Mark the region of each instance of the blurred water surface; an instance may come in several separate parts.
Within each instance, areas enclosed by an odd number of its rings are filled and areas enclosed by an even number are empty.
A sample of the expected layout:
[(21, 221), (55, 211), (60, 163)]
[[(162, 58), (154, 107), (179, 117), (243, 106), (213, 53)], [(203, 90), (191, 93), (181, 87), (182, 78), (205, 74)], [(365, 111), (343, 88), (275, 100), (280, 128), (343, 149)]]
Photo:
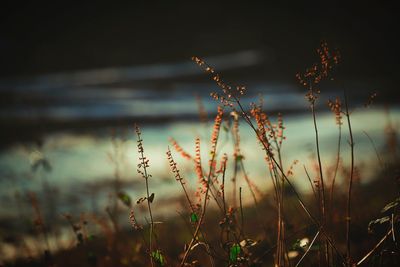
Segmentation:
[[(113, 129), (117, 132), (116, 136), (119, 147), (118, 179), (123, 189), (136, 199), (144, 195), (144, 184), (135, 171), (138, 157), (133, 129), (134, 122), (141, 121), (142, 125), (145, 152), (150, 160), (151, 186), (159, 200), (177, 196), (179, 188), (170, 173), (165, 154), (168, 146), (168, 138), (173, 137), (189, 152), (194, 154), (194, 141), (197, 136), (201, 136), (203, 159), (208, 158), (210, 132), (217, 103), (209, 97), (209, 93), (219, 89), (210, 81), (198, 77), (208, 77), (191, 62), (174, 63), (122, 68), (115, 68), (31, 77), (0, 82), (0, 93), (11, 98), (10, 103), (3, 105), (0, 111), (0, 118), (4, 121), (19, 123), (36, 121), (23, 135), (36, 130), (35, 124), (57, 123), (58, 131), (44, 132), (39, 143), (32, 140), (21, 143), (17, 137), (0, 151), (1, 186), (0, 193), (6, 205), (2, 205), (0, 212), (2, 216), (14, 216), (16, 211), (15, 191), (22, 195), (29, 191), (42, 192), (47, 185), (56, 189), (58, 211), (70, 211), (77, 207), (82, 210), (96, 210), (106, 205), (109, 194), (113, 192), (116, 164), (109, 158), (116, 150), (112, 143)], [(284, 167), (288, 168), (295, 159), (300, 161), (295, 170), (294, 183), (304, 190), (309, 189), (302, 165), (311, 166), (314, 149), (314, 136), (312, 121), (303, 92), (291, 83), (270, 83), (258, 80), (251, 80), (245, 83), (249, 90), (242, 100), (245, 107), (262, 97), (266, 111), (275, 115), (280, 111), (284, 112), (285, 134), (288, 140), (283, 144)], [(370, 178), (376, 165), (374, 148), (363, 131), (367, 132), (379, 149), (383, 148), (385, 143), (384, 129), (389, 122), (396, 123), (400, 120), (399, 107), (392, 108), (389, 113), (381, 106), (366, 109), (361, 107), (361, 100), (352, 100), (351, 105), (359, 107), (351, 113), (356, 143), (356, 159), (366, 180)], [(261, 149), (249, 127), (242, 120), (240, 129), (242, 150), (245, 158), (246, 170), (257, 186), (263, 189), (271, 187)], [(321, 112), (318, 117), (323, 165), (334, 164), (338, 132), (333, 115), (324, 108), (326, 100), (342, 92), (332, 90), (322, 93), (320, 100)], [(243, 51), (237, 53), (206, 59), (220, 71), (242, 70), (258, 64), (263, 55), (256, 51)], [(196, 180), (191, 163), (181, 159), (175, 155), (190, 185), (195, 189)], [(228, 132), (222, 131), (220, 148), (232, 158), (232, 146)], [(199, 98), (208, 116), (208, 125), (199, 122)], [(347, 131), (344, 127), (342, 144), (343, 160), (348, 159)], [(46, 160), (51, 168), (31, 169), (37, 158)], [(117, 121), (122, 118), (128, 121), (117, 128), (101, 122), (107, 120)], [(100, 122), (97, 126), (85, 131), (75, 131), (91, 121)], [(74, 130), (68, 129), (69, 125), (74, 125)], [(75, 198), (74, 207), (70, 204)], [(244, 197), (249, 195), (245, 190)], [(240, 185), (245, 185), (241, 180)]]

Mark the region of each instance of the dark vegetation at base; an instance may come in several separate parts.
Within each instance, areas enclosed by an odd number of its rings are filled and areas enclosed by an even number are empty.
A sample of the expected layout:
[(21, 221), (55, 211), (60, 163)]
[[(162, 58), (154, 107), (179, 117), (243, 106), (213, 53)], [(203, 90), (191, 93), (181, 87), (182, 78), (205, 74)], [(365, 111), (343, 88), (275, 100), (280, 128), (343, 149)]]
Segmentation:
[[(39, 259), (20, 259), (12, 263), (6, 263), (5, 266), (13, 267), (44, 266), (57, 266), (61, 267), (74, 266), (149, 266), (149, 260), (137, 232), (124, 228), (117, 233), (107, 234), (103, 236), (96, 236), (82, 244), (76, 241), (76, 246), (66, 251), (60, 251), (48, 257), (43, 256)], [(374, 233), (368, 233), (368, 225), (370, 221), (380, 217), (382, 208), (400, 195), (400, 178), (398, 165), (388, 166), (386, 171), (377, 173), (373, 181), (367, 184), (357, 184), (354, 193), (354, 218), (352, 222), (353, 231), (351, 236), (354, 250), (353, 251), (355, 259), (361, 259), (368, 251), (372, 249), (387, 231), (388, 225), (379, 226)], [(261, 243), (251, 249), (252, 259), (259, 259), (249, 266), (272, 266), (274, 254), (276, 223), (276, 210), (272, 197), (273, 191), (265, 192), (265, 197), (261, 199), (259, 209), (262, 213), (262, 219), (258, 221), (255, 207), (251, 205), (244, 207), (244, 225), (246, 234)], [(191, 238), (186, 226), (189, 222), (189, 214), (184, 213), (184, 219), (180, 216), (169, 218), (158, 218), (165, 223), (157, 226), (159, 243), (167, 260), (169, 266), (176, 266), (180, 263), (179, 259), (182, 255), (182, 244)], [(297, 201), (288, 188), (286, 194), (286, 204), (285, 213), (290, 215), (287, 224), (287, 241), (288, 247), (295, 244), (297, 240), (306, 237), (311, 238), (317, 231), (299, 206)], [(333, 210), (334, 218), (330, 223), (332, 233), (339, 238), (335, 240), (339, 245), (339, 249), (344, 249), (344, 234), (345, 227), (343, 206), (345, 206), (344, 183), (336, 189)], [(207, 221), (204, 226), (208, 233), (209, 241), (219, 253), (220, 258), (225, 258), (224, 249), (218, 246), (221, 229), (219, 225), (220, 215), (217, 210), (211, 209), (207, 214)], [(366, 266), (396, 266), (399, 262), (399, 255), (386, 255), (384, 250), (396, 249), (393, 241), (389, 239), (384, 243), (375, 256), (368, 260)], [(201, 247), (195, 249), (189, 258), (197, 261), (197, 266), (208, 266), (209, 262), (205, 251)], [(304, 261), (301, 266), (318, 266), (317, 259), (318, 251), (313, 251)], [(306, 202), (313, 208), (313, 212), (318, 212), (313, 194), (303, 196)], [(128, 209), (122, 209), (120, 219), (127, 220)], [(224, 262), (216, 260), (216, 266), (224, 266)], [(292, 264), (296, 263), (298, 258), (292, 260)], [(89, 221), (88, 225), (89, 229), (93, 223)], [(378, 265), (381, 260), (383, 265)], [(104, 219), (109, 223), (108, 219)]]

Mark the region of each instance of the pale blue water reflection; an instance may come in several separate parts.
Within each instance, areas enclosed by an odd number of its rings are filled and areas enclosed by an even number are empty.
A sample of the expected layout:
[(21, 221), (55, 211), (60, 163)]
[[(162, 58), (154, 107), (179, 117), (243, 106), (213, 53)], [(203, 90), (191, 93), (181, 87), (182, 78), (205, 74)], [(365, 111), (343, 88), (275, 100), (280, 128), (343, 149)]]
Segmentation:
[[(66, 195), (86, 196), (94, 184), (110, 184), (103, 188), (99, 186), (96, 193), (99, 198), (99, 207), (105, 203), (107, 194), (112, 192), (112, 181), (114, 176), (115, 166), (109, 158), (108, 154), (113, 151), (111, 139), (111, 131), (103, 131), (103, 134), (93, 135), (64, 132), (48, 135), (40, 152), (50, 163), (52, 167), (51, 172), (32, 172), (30, 159), (36, 154), (35, 146), (16, 145), (0, 153), (1, 170), (8, 172), (3, 176), (1, 194), (11, 201), (8, 205), (2, 207), (2, 213), (12, 213), (12, 196), (14, 191), (41, 190), (40, 176), (44, 174), (49, 184), (59, 188), (60, 196), (66, 202)], [(166, 199), (180, 193), (180, 189), (170, 173), (165, 153), (167, 149), (169, 137), (174, 137), (184, 149), (194, 155), (194, 137), (201, 136), (203, 158), (207, 160), (210, 129), (199, 123), (183, 122), (175, 122), (156, 125), (146, 125), (142, 127), (145, 151), (150, 161), (151, 182), (152, 191), (156, 193), (157, 199)], [(356, 161), (365, 182), (371, 178), (374, 170), (378, 167), (374, 150), (364, 131), (368, 133), (378, 148), (383, 148), (385, 139), (384, 132), (388, 119), (385, 109), (377, 107), (370, 109), (357, 109), (351, 114), (355, 139)], [(286, 140), (283, 145), (283, 159), (286, 169), (295, 159), (299, 160), (292, 181), (303, 190), (307, 190), (309, 185), (301, 165), (311, 166), (311, 156), (314, 152), (314, 133), (310, 114), (303, 113), (284, 117)], [(240, 130), (241, 138), (241, 146), (248, 174), (259, 188), (266, 189), (271, 186), (262, 152), (251, 129), (242, 123)], [(120, 163), (121, 181), (126, 182), (125, 190), (135, 199), (144, 195), (144, 188), (136, 172), (138, 156), (133, 128), (126, 128), (124, 147), (124, 158)], [(322, 158), (322, 162), (325, 167), (334, 163), (337, 141), (337, 129), (332, 113), (319, 113), (318, 118)], [(182, 159), (174, 152), (179, 165), (192, 188), (195, 189), (196, 180), (192, 163)], [(232, 158), (232, 145), (229, 141), (230, 137), (227, 132), (221, 131), (220, 149)], [(348, 163), (349, 155), (349, 147), (347, 143), (347, 128), (343, 127), (342, 153), (343, 161)], [(390, 114), (391, 123), (398, 124), (400, 120), (400, 109), (391, 109)], [(89, 204), (82, 203), (81, 209), (89, 208)], [(61, 210), (70, 208), (60, 203)], [(240, 181), (239, 186), (246, 187), (244, 181)], [(247, 189), (243, 196), (248, 196)], [(232, 174), (228, 171), (227, 178)]]

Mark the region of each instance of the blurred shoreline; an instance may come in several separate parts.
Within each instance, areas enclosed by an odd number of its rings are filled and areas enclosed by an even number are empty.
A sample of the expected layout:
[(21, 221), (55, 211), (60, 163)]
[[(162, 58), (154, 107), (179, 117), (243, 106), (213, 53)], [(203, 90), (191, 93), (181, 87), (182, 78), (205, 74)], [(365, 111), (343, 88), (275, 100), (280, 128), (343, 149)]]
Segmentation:
[[(135, 123), (146, 124), (164, 124), (176, 121), (193, 122), (199, 121), (199, 105), (203, 105), (204, 110), (212, 117), (215, 113), (218, 104), (209, 96), (211, 92), (220, 90), (202, 70), (188, 59), (183, 62), (157, 64), (128, 67), (111, 68), (36, 76), (8, 80), (0, 82), (0, 124), (3, 130), (0, 134), (0, 148), (4, 148), (19, 142), (39, 142), (47, 134), (60, 131), (71, 131), (75, 132), (92, 131), (107, 127), (129, 126)], [(248, 89), (242, 103), (247, 107), (253, 102), (257, 102), (260, 96), (264, 99), (266, 112), (273, 115), (279, 112), (286, 116), (308, 112), (308, 107), (304, 96), (305, 92), (296, 83), (294, 76), (292, 81), (284, 82), (269, 82), (251, 75), (260, 70), (260, 65), (263, 61), (268, 60), (268, 56), (257, 50), (246, 50), (207, 58), (207, 62), (218, 70), (227, 82), (233, 81), (232, 85), (236, 85), (238, 80), (242, 80), (238, 85), (245, 85)], [(378, 105), (398, 106), (397, 97), (388, 97), (388, 92), (381, 92), (367, 83), (347, 81), (347, 89), (352, 106), (362, 106), (371, 92), (378, 91)], [(318, 104), (321, 110), (327, 111), (326, 101), (342, 94), (341, 89), (334, 82), (325, 86)]]

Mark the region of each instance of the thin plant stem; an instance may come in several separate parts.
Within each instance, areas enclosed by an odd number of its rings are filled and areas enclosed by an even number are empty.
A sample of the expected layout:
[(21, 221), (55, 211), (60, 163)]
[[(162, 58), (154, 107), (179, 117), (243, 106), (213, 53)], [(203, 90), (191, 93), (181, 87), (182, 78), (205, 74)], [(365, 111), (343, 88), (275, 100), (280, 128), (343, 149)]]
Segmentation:
[(257, 198), (250, 180), (247, 174), (245, 169), (243, 157), (240, 153), (240, 138), (238, 129), (239, 127), (239, 121), (237, 117), (234, 117), (234, 126), (231, 132), (234, 143), (234, 173), (232, 181), (233, 183), (233, 197), (234, 207), (236, 207), (236, 199), (237, 175), (239, 167), (243, 173), (244, 178), (247, 184), (253, 198), (256, 210), (256, 214), (260, 222), (258, 204)]
[[(206, 210), (207, 201), (210, 188), (211, 187), (207, 186), (204, 199), (203, 206), (199, 221), (196, 227), (195, 231), (191, 240), (186, 250), (183, 258), (181, 262), (180, 266), (184, 266), (188, 256), (189, 252), (191, 249), (194, 243), (194, 242), (197, 238), (197, 236), (200, 230), (201, 225), (203, 222), (205, 216)], [(207, 183), (209, 186), (209, 182), (211, 178), (211, 171), (212, 167), (210, 165), (210, 170), (209, 174), (207, 178)], [(214, 155), (213, 153), (212, 160), (214, 160)]]
[(323, 174), (322, 167), (320, 152), (319, 141), (319, 137), (317, 123), (316, 118), (315, 105), (313, 102), (311, 105), (311, 109), (313, 120), (315, 135), (315, 139), (317, 156), (321, 186), (321, 214), (322, 218), (321, 219), (323, 225), (325, 222), (325, 190)]
[(141, 165), (143, 169), (143, 177), (145, 180), (146, 191), (147, 201), (148, 210), (150, 218), (150, 226), (149, 239), (149, 243), (151, 266), (154, 266), (153, 255), (152, 257), (153, 242), (153, 238), (152, 240), (154, 229), (154, 223), (152, 211), (151, 207), (151, 203), (149, 199), (150, 198), (149, 185), (148, 178), (149, 180), (149, 175), (147, 172), (148, 162), (146, 161), (146, 157), (144, 156), (144, 152), (142, 143), (141, 134), (139, 127), (136, 124), (136, 132), (138, 139), (138, 150), (140, 155)]
[(348, 103), (346, 91), (344, 91), (345, 99), (345, 106), (346, 112), (345, 114), (347, 119), (349, 134), (350, 141), (349, 143), (351, 150), (351, 163), (350, 176), (347, 196), (346, 217), (346, 245), (347, 263), (349, 267), (351, 264), (351, 254), (350, 233), (351, 210), (351, 197), (353, 180), (354, 172), (354, 143), (352, 131), (350, 118), (350, 114), (348, 108)]
[[(205, 70), (213, 75), (213, 79), (222, 90), (225, 95), (226, 96), (221, 98), (221, 102), (231, 107), (235, 110), (233, 106), (235, 104), (239, 107), (240, 111), (240, 115), (244, 118), (246, 122), (252, 129), (255, 133), (257, 137), (262, 145), (267, 157), (271, 160), (272, 165), (279, 170), (283, 178), (288, 184), (291, 190), (297, 199), (299, 203), (302, 208), (313, 222), (320, 229), (326, 240), (335, 250), (337, 254), (341, 259), (344, 266), (346, 265), (346, 261), (342, 255), (336, 247), (332, 240), (326, 232), (323, 226), (321, 228), (321, 223), (312, 215), (310, 211), (306, 206), (304, 202), (295, 188), (288, 178), (285, 174), (283, 168), (277, 161), (271, 151), (269, 142), (267, 146), (265, 139), (255, 127), (251, 120), (250, 116), (245, 111), (243, 107), (235, 93), (230, 91), (231, 90), (231, 86), (226, 85), (218, 74), (214, 74), (214, 70), (205, 63), (201, 59), (194, 57), (194, 59), (199, 66), (205, 66)], [(214, 98), (218, 99), (220, 98), (218, 94), (211, 94)], [(315, 110), (313, 113), (314, 122), (316, 127)], [(323, 179), (322, 174), (322, 169), (320, 163), (320, 169), (321, 179)], [(239, 90), (240, 94), (244, 94), (242, 90)], [(324, 218), (322, 221), (322, 226), (324, 225)], [(325, 202), (323, 202), (323, 208), (324, 209)], [(318, 152), (319, 150), (319, 143), (318, 145)]]
[[(215, 252), (212, 254), (210, 249), (206, 247), (205, 246), (204, 252), (209, 256), (210, 262), (212, 266), (215, 266), (214, 262), (214, 258), (212, 257), (216, 257), (218, 256)], [(193, 231), (190, 224), (188, 222), (186, 218), (182, 213), (178, 212), (177, 212), (180, 216), (191, 235), (193, 235)]]
[(370, 136), (366, 131), (364, 131), (362, 132), (366, 135), (374, 149), (376, 155), (381, 168), (384, 172), (385, 168), (385, 167), (379, 155), (379, 153), (373, 140)]
[(143, 232), (143, 228), (139, 226), (138, 228), (138, 226), (136, 218), (134, 214), (133, 208), (131, 208), (130, 216), (131, 224), (133, 223), (133, 227), (139, 231), (141, 237), (146, 248), (146, 250), (150, 251), (150, 249), (145, 237), (144, 233)]
[(313, 185), (312, 182), (311, 178), (309, 174), (305, 165), (303, 165), (303, 167), (307, 177), (310, 184), (310, 186), (313, 192), (313, 194), (316, 200), (318, 199), (318, 197), (315, 190)]
[[(311, 226), (312, 225), (308, 225), (304, 226), (300, 229), (292, 233), (288, 236), (285, 238), (288, 240), (292, 239), (293, 237), (302, 232)], [(276, 244), (275, 244), (263, 253), (260, 257), (256, 258), (255, 262), (258, 262), (269, 253), (274, 249), (276, 248)]]
[(330, 210), (332, 213), (333, 205), (333, 198), (335, 182), (337, 175), (340, 162), (341, 143), (341, 137), (342, 133), (341, 128), (341, 124), (339, 124), (338, 127), (338, 132), (339, 130), (338, 137), (337, 151), (335, 169), (334, 174), (332, 180), (330, 191)]
[(176, 165), (177, 165), (173, 158), (172, 154), (168, 145), (167, 151), (167, 155), (171, 169), (171, 171), (175, 174), (175, 178), (180, 184), (183, 190), (187, 201), (189, 205), (191, 211), (194, 212), (194, 207), (186, 189), (185, 184), (181, 175), (180, 174), (178, 169)]
[(213, 170), (213, 163), (215, 159), (216, 153), (217, 144), (219, 136), (219, 129), (220, 131), (219, 127), (217, 132), (216, 130), (215, 142), (215, 146), (214, 144), (213, 149), (211, 152), (212, 156), (210, 161), (211, 163), (209, 167), (209, 171), (207, 177), (207, 186), (204, 198), (202, 210), (199, 220), (192, 238), (184, 254), (184, 256), (180, 264), (181, 267), (185, 265), (187, 258), (200, 230), (201, 224), (202, 224), (205, 217), (207, 204), (208, 196), (210, 191), (210, 187)]
[(237, 196), (236, 198), (237, 192), (237, 180), (238, 166), (238, 162), (236, 157), (235, 156), (234, 163), (234, 169), (232, 181), (233, 187), (232, 193), (233, 203), (233, 207), (236, 208), (237, 206)]
[(244, 236), (244, 218), (243, 213), (242, 196), (242, 187), (239, 187), (239, 201), (240, 205), (241, 221), (241, 234), (243, 238)]
[(226, 215), (226, 209), (225, 192), (225, 181), (226, 167), (226, 163), (225, 161), (223, 167), (222, 184), (222, 195), (223, 205), (224, 215)]
[(391, 229), (385, 234), (387, 235), (383, 236), (381, 240), (365, 255), (362, 259), (357, 262), (356, 266), (358, 266), (360, 265), (372, 255), (379, 247), (392, 233), (392, 229)]
[[(300, 205), (305, 212), (314, 224), (320, 228), (321, 226), (317, 219), (312, 215), (310, 211), (307, 207), (297, 191), (293, 185), (285, 174), (283, 170), (269, 150), (269, 149), (264, 142), (261, 142), (264, 148), (265, 152), (272, 160), (274, 164), (280, 172), (282, 176), (286, 181), (297, 199)], [(235, 100), (241, 111), (240, 113), (247, 123), (250, 126), (259, 139), (259, 134), (257, 130), (253, 124), (249, 116), (245, 111), (239, 100), (236, 97)], [(327, 240), (327, 241), (334, 249), (337, 254), (341, 259), (344, 266), (346, 262), (343, 256), (337, 248), (329, 236), (322, 227), (321, 232)]]
[[(174, 159), (171, 152), (169, 146), (167, 152), (167, 156), (171, 169), (172, 173), (175, 175), (175, 179), (179, 182), (183, 190), (190, 209), (191, 213), (195, 214), (195, 209), (193, 204), (190, 198), (186, 188), (185, 183), (183, 180), (183, 178), (180, 174), (178, 167), (177, 169), (177, 164)], [(203, 237), (206, 242), (207, 244), (208, 242), (206, 238), (206, 236), (200, 229), (200, 233)], [(192, 234), (193, 234), (192, 230), (191, 233)]]
[[(317, 156), (319, 170), (320, 180), (320, 188), (319, 192), (321, 192), (320, 202), (321, 218), (321, 223), (323, 227), (325, 227), (326, 221), (325, 211), (326, 207), (325, 190), (325, 186), (323, 174), (323, 170), (321, 160), (321, 156), (319, 142), (319, 136), (316, 116), (315, 105), (315, 99), (311, 101), (311, 106), (310, 104), (312, 116), (315, 134), (315, 140)], [(328, 244), (329, 243), (325, 242), (325, 247), (324, 251), (325, 257), (325, 263), (322, 264), (327, 264), (329, 261), (329, 257)], [(312, 87), (310, 87), (310, 91), (314, 91)]]
[[(149, 199), (150, 196), (149, 191), (149, 186), (148, 179), (145, 179), (146, 184), (146, 188), (147, 200), (148, 208), (150, 219), (150, 225), (149, 242), (149, 246), (151, 250), (152, 250), (152, 238), (154, 230), (154, 222), (152, 213), (151, 206)], [(153, 251), (150, 251), (150, 256), (152, 264), (152, 266), (154, 265), (153, 260), (151, 253)]]
[(296, 267), (298, 267), (302, 261), (308, 253), (312, 247), (313, 245), (320, 233), (320, 230), (318, 230), (318, 231), (311, 242), (310, 243), (307, 249), (300, 259), (295, 266)]

